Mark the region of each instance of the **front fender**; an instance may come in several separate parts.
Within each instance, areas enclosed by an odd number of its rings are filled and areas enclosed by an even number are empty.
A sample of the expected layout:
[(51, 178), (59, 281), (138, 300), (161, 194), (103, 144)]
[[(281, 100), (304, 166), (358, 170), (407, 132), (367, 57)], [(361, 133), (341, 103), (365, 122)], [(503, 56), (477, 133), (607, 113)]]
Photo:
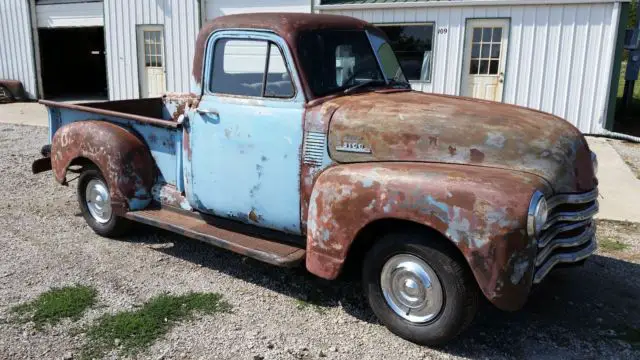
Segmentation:
[(104, 121), (87, 120), (71, 123), (60, 128), (54, 135), (51, 148), (51, 164), (56, 180), (61, 183), (65, 183), (67, 169), (74, 160), (84, 158), (94, 163), (100, 170), (109, 186), (112, 206), (115, 212), (120, 215), (129, 210), (138, 210), (147, 206), (151, 200), (151, 190), (155, 177), (155, 163), (145, 143), (131, 132), (120, 126)]
[(366, 225), (380, 219), (402, 219), (425, 225), (439, 232), (458, 248), (468, 263), (480, 288), (487, 298), (498, 307), (505, 310), (516, 310), (524, 304), (531, 287), (536, 244), (526, 234), (527, 211), (531, 197), (535, 190), (551, 193), (548, 184), (540, 177), (524, 173), (490, 168), (444, 164), (414, 163), (366, 163), (342, 165), (330, 168), (319, 176), (312, 192), (308, 216), (307, 255), (306, 265), (310, 272), (327, 279), (334, 279), (340, 272), (352, 242)]

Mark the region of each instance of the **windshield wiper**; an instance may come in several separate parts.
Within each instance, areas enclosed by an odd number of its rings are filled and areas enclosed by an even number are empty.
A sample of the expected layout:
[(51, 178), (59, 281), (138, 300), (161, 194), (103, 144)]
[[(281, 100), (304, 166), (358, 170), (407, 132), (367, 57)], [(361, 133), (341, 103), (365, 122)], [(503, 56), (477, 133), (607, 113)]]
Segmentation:
[(379, 79), (371, 79), (373, 80), (368, 80), (359, 84), (354, 85), (348, 88), (343, 91), (343, 94), (348, 94), (358, 89), (363, 87), (368, 86), (375, 84), (380, 84), (384, 85), (388, 84), (383, 80)]

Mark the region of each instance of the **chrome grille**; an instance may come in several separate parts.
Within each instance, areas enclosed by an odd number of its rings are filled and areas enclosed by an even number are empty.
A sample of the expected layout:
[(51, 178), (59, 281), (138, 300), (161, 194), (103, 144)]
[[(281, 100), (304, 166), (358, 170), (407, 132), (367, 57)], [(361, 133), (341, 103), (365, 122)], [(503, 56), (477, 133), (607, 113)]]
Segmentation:
[(572, 263), (581, 261), (593, 253), (597, 247), (595, 233), (596, 228), (592, 218), (598, 211), (597, 188), (587, 193), (571, 194), (562, 194), (554, 196), (547, 201), (549, 212), (548, 218), (543, 231), (537, 241), (538, 251), (535, 262), (536, 269), (533, 282), (539, 284), (554, 266), (563, 263)]

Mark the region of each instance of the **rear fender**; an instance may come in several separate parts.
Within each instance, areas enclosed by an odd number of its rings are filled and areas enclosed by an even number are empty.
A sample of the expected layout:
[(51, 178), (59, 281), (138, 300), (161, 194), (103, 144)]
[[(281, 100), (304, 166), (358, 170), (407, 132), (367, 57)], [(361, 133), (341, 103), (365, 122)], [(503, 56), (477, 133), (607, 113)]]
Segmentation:
[(515, 310), (524, 305), (532, 283), (533, 267), (536, 245), (526, 234), (527, 211), (532, 194), (538, 189), (548, 194), (548, 186), (542, 179), (534, 175), (498, 169), (445, 164), (409, 163), (361, 163), (336, 166), (325, 171), (319, 177), (311, 194), (308, 220), (306, 265), (309, 271), (323, 278), (332, 279), (338, 276), (354, 239), (366, 225), (380, 219), (400, 219), (422, 224), (437, 231), (458, 248), (466, 260), (480, 288), (488, 299), (498, 307), (505, 310)]
[(151, 190), (156, 176), (155, 163), (146, 144), (134, 134), (121, 126), (103, 121), (88, 120), (71, 123), (60, 128), (54, 135), (51, 148), (51, 164), (56, 180), (61, 183), (66, 183), (66, 175), (68, 167), (77, 159), (86, 159), (97, 165), (109, 185), (112, 207), (115, 213), (121, 215), (130, 210), (138, 210), (146, 207), (151, 201)]

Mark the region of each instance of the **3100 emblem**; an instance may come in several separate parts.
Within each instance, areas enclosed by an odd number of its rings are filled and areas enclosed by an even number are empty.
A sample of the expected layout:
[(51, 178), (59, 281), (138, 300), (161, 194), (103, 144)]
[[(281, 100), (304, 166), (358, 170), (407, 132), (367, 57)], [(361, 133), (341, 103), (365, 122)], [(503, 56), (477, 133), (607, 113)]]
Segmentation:
[(337, 151), (349, 152), (370, 154), (372, 149), (363, 143), (363, 139), (359, 137), (355, 136), (345, 136), (342, 141), (342, 144), (336, 147)]

